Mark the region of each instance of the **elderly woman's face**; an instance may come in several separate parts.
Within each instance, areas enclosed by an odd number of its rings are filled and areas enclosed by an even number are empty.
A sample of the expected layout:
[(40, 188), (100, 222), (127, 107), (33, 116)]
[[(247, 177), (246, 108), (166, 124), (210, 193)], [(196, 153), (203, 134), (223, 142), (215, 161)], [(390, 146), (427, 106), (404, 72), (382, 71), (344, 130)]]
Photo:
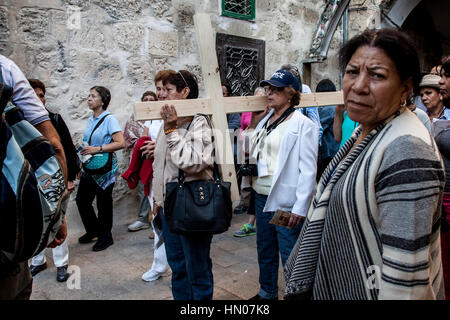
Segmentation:
[(429, 87), (424, 87), (420, 89), (420, 95), (422, 99), (422, 101), (428, 110), (438, 108), (443, 108), (443, 105), (441, 97), (439, 93), (436, 89)]
[(401, 103), (407, 98), (411, 88), (411, 80), (403, 82), (401, 81), (394, 62), (389, 58), (383, 50), (377, 48), (366, 46), (362, 46), (354, 53), (345, 70), (343, 81), (344, 102), (349, 116), (352, 120), (360, 123), (364, 127), (374, 128), (380, 123), (399, 109)]
[(281, 87), (279, 88), (272, 86), (268, 86), (267, 85), (266, 90), (268, 97), (267, 102), (269, 107), (272, 108), (280, 108), (284, 107), (290, 103), (290, 100), (291, 96), (286, 92), (285, 87)]

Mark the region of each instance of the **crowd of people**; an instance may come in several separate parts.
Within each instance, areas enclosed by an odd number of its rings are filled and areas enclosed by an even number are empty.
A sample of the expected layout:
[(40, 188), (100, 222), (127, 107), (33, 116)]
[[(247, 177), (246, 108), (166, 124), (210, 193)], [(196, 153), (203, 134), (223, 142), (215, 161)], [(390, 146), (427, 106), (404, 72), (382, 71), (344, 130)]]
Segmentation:
[[(227, 115), (228, 129), (239, 133), (231, 136), (241, 199), (233, 214), (248, 214), (248, 222), (232, 234), (236, 237), (256, 236), (260, 288), (250, 300), (278, 300), (279, 262), (281, 257), (286, 287), (283, 299), (450, 299), (450, 110), (445, 106), (450, 104), (450, 57), (446, 57), (427, 74), (422, 74), (418, 54), (411, 40), (401, 31), (382, 29), (366, 31), (349, 40), (340, 50), (344, 105), (298, 108), (302, 95), (312, 90), (303, 83), (296, 66), (284, 64), (269, 79), (261, 81), (253, 94), (268, 96), (265, 111)], [(202, 114), (188, 117), (178, 116), (176, 103), (165, 104), (160, 111), (161, 120), (137, 121), (131, 116), (123, 131), (116, 117), (107, 110), (112, 98), (110, 91), (102, 86), (93, 86), (88, 94), (88, 106), (92, 113), (87, 122), (82, 141), (74, 144), (62, 116), (45, 111), (45, 85), (37, 79), (26, 79), (13, 62), (0, 55), (0, 63), (3, 82), (14, 89), (12, 102), (23, 111), (27, 120), (39, 129), (57, 151), (66, 155), (60, 159), (67, 169), (67, 190), (75, 192), (75, 180), (79, 179), (75, 200), (86, 233), (77, 240), (81, 245), (96, 241), (91, 250), (102, 251), (113, 245), (113, 188), (120, 174), (131, 189), (138, 188), (139, 206), (135, 221), (127, 227), (130, 232), (151, 229), (149, 238), (154, 239), (153, 264), (141, 279), (150, 282), (171, 274), (171, 288), (174, 300), (212, 300), (214, 291), (213, 262), (210, 254), (213, 235), (208, 233), (175, 233), (169, 227), (165, 210), (166, 184), (179, 181), (181, 173), (185, 181), (214, 180), (214, 142), (210, 118)], [(140, 101), (196, 99), (199, 95), (198, 81), (195, 75), (185, 70), (162, 70), (155, 75), (156, 92), (146, 90)], [(0, 278), (0, 297), (27, 299), (31, 293), (30, 271), (33, 276), (46, 269), (45, 250), (31, 258), (29, 271), (27, 262), (22, 260), (20, 272)], [(66, 281), (69, 255), (67, 241), (63, 239), (52, 249), (58, 281)], [(116, 152), (126, 147), (131, 153), (128, 170), (119, 174)], [(327, 78), (317, 84), (315, 92), (336, 92), (336, 85)], [(284, 213), (288, 217), (284, 225), (273, 224), (274, 217)], [(224, 98), (232, 95), (232, 86), (224, 82), (222, 89)], [(91, 204), (96, 197), (97, 213)], [(98, 162), (98, 168), (90, 168)]]

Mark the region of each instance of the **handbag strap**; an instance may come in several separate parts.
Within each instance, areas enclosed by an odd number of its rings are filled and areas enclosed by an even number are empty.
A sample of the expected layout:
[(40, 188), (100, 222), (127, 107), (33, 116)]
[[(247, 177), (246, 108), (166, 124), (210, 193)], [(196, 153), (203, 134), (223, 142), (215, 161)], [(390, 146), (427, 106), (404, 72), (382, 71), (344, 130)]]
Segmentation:
[[(221, 182), (219, 173), (219, 169), (217, 164), (215, 160), (214, 160), (213, 171), (213, 176), (215, 181), (217, 182)], [(185, 178), (184, 171), (179, 168), (178, 180), (180, 184), (184, 183)], [(211, 121), (208, 115), (202, 114), (203, 113), (199, 113), (195, 115), (197, 115), (204, 116), (206, 119), (211, 128), (213, 128), (212, 125)], [(192, 121), (191, 121), (186, 129), (188, 131), (192, 123)], [(215, 159), (215, 148), (214, 146), (213, 153), (213, 158)], [(214, 137), (212, 134), (212, 141), (214, 144)]]
[(102, 123), (105, 119), (105, 118), (109, 116), (111, 114), (108, 114), (101, 119), (100, 120), (96, 125), (92, 131), (89, 138), (88, 143), (90, 146), (91, 144), (91, 139), (94, 132)]

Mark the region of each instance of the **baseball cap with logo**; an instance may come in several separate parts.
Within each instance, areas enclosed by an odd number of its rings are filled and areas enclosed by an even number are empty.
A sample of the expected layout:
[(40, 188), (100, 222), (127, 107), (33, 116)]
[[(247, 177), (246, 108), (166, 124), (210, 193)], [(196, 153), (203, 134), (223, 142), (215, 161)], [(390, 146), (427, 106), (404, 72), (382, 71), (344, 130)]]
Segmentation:
[(260, 86), (266, 86), (271, 85), (275, 87), (286, 87), (290, 86), (296, 90), (297, 91), (299, 91), (300, 87), (299, 81), (298, 80), (293, 74), (286, 70), (278, 70), (273, 74), (269, 80), (264, 80), (260, 82)]

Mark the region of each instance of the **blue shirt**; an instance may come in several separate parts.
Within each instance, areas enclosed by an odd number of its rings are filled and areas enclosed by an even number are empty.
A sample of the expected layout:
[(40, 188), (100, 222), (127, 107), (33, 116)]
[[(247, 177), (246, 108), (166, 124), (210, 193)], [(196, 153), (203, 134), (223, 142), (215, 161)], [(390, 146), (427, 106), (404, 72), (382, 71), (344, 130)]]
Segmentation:
[(322, 141), (320, 148), (320, 154), (322, 159), (331, 158), (336, 154), (339, 148), (339, 143), (335, 140), (333, 130), (333, 125), (335, 113), (335, 106), (328, 106), (319, 108), (319, 112), (320, 120), (323, 130)]
[(353, 132), (358, 125), (358, 123), (349, 118), (347, 111), (344, 111), (343, 115), (342, 132), (342, 137), (340, 145), (341, 148), (351, 136)]
[[(302, 108), (302, 113), (315, 123), (319, 128), (319, 147), (321, 144), (323, 132), (323, 128), (322, 128), (319, 114), (318, 109), (317, 107), (310, 107), (306, 108)], [(302, 88), (301, 92), (304, 93), (312, 93), (312, 92), (308, 85), (302, 84)], [(303, 110), (306, 110), (306, 115), (305, 113)]]
[(94, 118), (94, 114), (89, 118), (86, 127), (84, 131), (84, 137), (86, 140), (86, 142), (89, 142), (89, 138), (93, 129), (94, 129), (97, 123), (105, 116), (109, 115), (94, 132), (92, 136), (90, 146), (100, 146), (105, 145), (111, 143), (112, 139), (112, 135), (117, 132), (122, 131), (118, 121), (116, 117), (106, 110), (107, 111), (102, 112), (98, 117)]
[(443, 115), (438, 119), (441, 120), (450, 120), (450, 109), (449, 109), (444, 106), (443, 113)]
[(241, 117), (239, 113), (234, 113), (232, 114), (227, 114), (228, 129), (232, 130), (239, 129), (240, 129), (241, 125)]

